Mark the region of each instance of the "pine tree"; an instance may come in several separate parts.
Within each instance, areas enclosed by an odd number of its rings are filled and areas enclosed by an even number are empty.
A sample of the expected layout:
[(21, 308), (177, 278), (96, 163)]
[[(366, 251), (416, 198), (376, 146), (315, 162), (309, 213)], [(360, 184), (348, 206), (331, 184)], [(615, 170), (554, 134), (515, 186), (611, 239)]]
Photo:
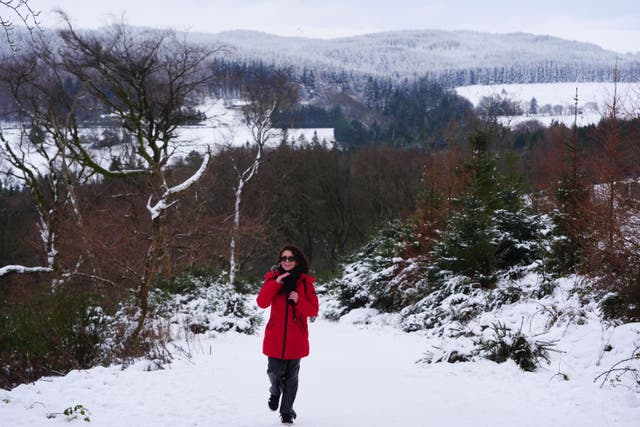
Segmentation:
[(473, 159), (468, 167), (470, 180), (466, 190), (460, 198), (455, 211), (440, 242), (435, 245), (431, 272), (440, 277), (444, 275), (462, 275), (484, 288), (490, 288), (497, 282), (499, 272), (513, 267), (530, 263), (536, 253), (537, 246), (535, 242), (537, 234), (536, 218), (528, 212), (522, 200), (519, 175), (505, 176), (498, 171), (496, 157), (489, 149), (489, 134), (479, 130), (472, 138), (471, 143), (474, 150)]
[(552, 241), (548, 265), (553, 272), (561, 275), (575, 272), (579, 270), (585, 259), (585, 254), (583, 248), (587, 241), (586, 219), (585, 214), (591, 210), (590, 203), (591, 199), (582, 166), (578, 144), (577, 114), (578, 96), (576, 88), (576, 93), (574, 109), (574, 124), (571, 138), (567, 137), (563, 142), (562, 160), (564, 164), (564, 169), (555, 192), (555, 196), (557, 207), (552, 216), (554, 227), (552, 231)]
[(536, 98), (534, 97), (532, 97), (530, 101), (529, 112), (529, 113), (533, 115), (537, 114), (538, 110), (538, 103)]

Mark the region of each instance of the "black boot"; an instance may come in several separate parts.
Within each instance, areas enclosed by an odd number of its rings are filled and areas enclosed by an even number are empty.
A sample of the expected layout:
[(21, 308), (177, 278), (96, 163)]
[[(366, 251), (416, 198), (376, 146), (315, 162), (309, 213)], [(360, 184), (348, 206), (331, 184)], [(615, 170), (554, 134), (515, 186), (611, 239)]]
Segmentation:
[(268, 402), (268, 407), (273, 411), (277, 410), (279, 405), (279, 396), (275, 395), (270, 395)]
[(293, 416), (289, 414), (281, 414), (281, 418), (282, 424), (287, 425), (293, 425)]

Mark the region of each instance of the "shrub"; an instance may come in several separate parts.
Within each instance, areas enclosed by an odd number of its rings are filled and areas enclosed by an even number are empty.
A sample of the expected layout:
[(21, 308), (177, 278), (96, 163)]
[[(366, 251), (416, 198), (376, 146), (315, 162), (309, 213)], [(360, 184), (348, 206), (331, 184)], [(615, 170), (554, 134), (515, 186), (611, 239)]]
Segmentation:
[(198, 274), (188, 273), (177, 277), (170, 283), (163, 283), (163, 289), (157, 288), (150, 293), (150, 299), (154, 317), (169, 319), (172, 325), (183, 330), (187, 329), (193, 333), (203, 333), (207, 331), (224, 332), (231, 330), (242, 333), (253, 334), (261, 323), (261, 316), (247, 304), (245, 296), (239, 294), (233, 286), (221, 276), (216, 277), (205, 273)]
[(636, 346), (629, 357), (618, 361), (607, 370), (598, 375), (594, 380), (594, 382), (601, 381), (601, 388), (606, 384), (613, 386), (626, 386), (636, 393), (640, 393), (640, 346)]
[(479, 355), (495, 362), (502, 363), (511, 359), (524, 371), (534, 371), (540, 364), (540, 359), (544, 359), (548, 364), (549, 360), (549, 351), (553, 350), (554, 342), (540, 341), (535, 341), (531, 342), (520, 330), (514, 333), (501, 322), (492, 324), (493, 337), (488, 339), (481, 338), (477, 343)]
[(0, 378), (0, 387), (9, 389), (21, 383), (33, 381), (42, 376), (65, 373), (73, 369), (87, 368), (102, 362), (105, 356), (102, 344), (107, 334), (107, 318), (101, 310), (95, 297), (78, 291), (62, 289), (54, 293), (45, 291), (41, 294), (33, 296), (23, 304), (3, 305), (0, 310), (0, 363), (2, 367)]
[[(624, 272), (633, 274), (615, 274), (603, 275), (597, 279), (597, 285), (604, 290), (609, 290), (600, 302), (600, 306), (603, 317), (611, 320), (616, 319), (625, 322), (640, 322), (640, 273), (638, 267), (634, 269), (629, 267), (630, 272)], [(635, 260), (629, 260), (630, 265)]]
[(84, 422), (89, 422), (91, 421), (90, 417), (92, 414), (87, 408), (80, 404), (78, 404), (71, 407), (67, 407), (62, 413), (48, 413), (47, 418), (51, 419), (55, 418), (59, 415), (64, 415), (67, 422), (72, 422), (73, 420), (81, 418)]
[(393, 222), (380, 229), (374, 238), (357, 253), (353, 257), (355, 261), (345, 266), (342, 277), (332, 282), (328, 286), (332, 293), (336, 294), (343, 312), (331, 316), (336, 317), (352, 309), (364, 307), (375, 308), (384, 312), (397, 311), (404, 307), (417, 301), (420, 295), (419, 289), (419, 281), (421, 274), (416, 267), (415, 260), (407, 259), (403, 257), (408, 247), (413, 245), (413, 237), (411, 228), (398, 222)]

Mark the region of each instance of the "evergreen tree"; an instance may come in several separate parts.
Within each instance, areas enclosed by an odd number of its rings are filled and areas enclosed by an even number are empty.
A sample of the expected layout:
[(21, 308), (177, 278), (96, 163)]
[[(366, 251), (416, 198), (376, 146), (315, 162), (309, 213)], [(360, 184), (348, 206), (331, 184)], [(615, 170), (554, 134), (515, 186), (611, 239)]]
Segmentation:
[(451, 218), (442, 239), (434, 246), (432, 272), (438, 278), (449, 274), (466, 276), (473, 282), (485, 288), (491, 287), (497, 282), (499, 272), (513, 267), (530, 263), (536, 254), (537, 250), (536, 238), (537, 234), (536, 218), (528, 212), (522, 200), (519, 175), (505, 176), (498, 171), (496, 156), (489, 151), (489, 133), (477, 131), (470, 142), (474, 151), (472, 162), (468, 167), (469, 181), (467, 188), (457, 203), (457, 208)]
[(534, 97), (531, 98), (529, 108), (529, 113), (534, 115), (537, 114), (538, 110), (538, 103), (536, 98)]
[(588, 190), (577, 178), (565, 173), (561, 178), (558, 187), (555, 192), (555, 196), (558, 207), (551, 215), (554, 226), (551, 232), (551, 244), (547, 264), (550, 270), (559, 275), (575, 273), (583, 263), (585, 255), (580, 242), (584, 240), (582, 214), (584, 208), (580, 205), (589, 199)]

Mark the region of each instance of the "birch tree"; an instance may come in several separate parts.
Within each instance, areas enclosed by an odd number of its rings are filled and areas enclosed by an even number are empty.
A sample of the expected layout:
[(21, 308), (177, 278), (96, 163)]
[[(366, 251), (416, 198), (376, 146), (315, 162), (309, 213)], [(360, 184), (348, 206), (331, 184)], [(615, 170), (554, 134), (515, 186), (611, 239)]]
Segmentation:
[(60, 266), (58, 242), (59, 230), (67, 211), (73, 214), (76, 224), (82, 225), (82, 221), (75, 196), (75, 183), (87, 178), (86, 171), (70, 157), (68, 146), (70, 141), (78, 137), (77, 123), (74, 119), (75, 101), (65, 89), (61, 77), (52, 66), (50, 52), (43, 43), (39, 54), (32, 52), (5, 60), (0, 68), (0, 80), (9, 91), (15, 103), (14, 115), (19, 117), (20, 128), (18, 134), (8, 135), (0, 129), (0, 138), (3, 148), (0, 157), (7, 166), (2, 172), (16, 180), (32, 194), (39, 219), (38, 227), (46, 260), (45, 265), (33, 267), (13, 265), (0, 267), (0, 276), (12, 273), (53, 273), (54, 281), (69, 273)]
[(251, 133), (251, 142), (254, 147), (255, 155), (251, 163), (243, 169), (234, 163), (234, 168), (237, 173), (237, 183), (234, 193), (234, 213), (230, 244), (229, 282), (233, 285), (238, 268), (236, 257), (236, 245), (239, 237), (240, 221), (240, 212), (242, 201), (242, 195), (245, 185), (256, 176), (263, 158), (264, 149), (267, 144), (280, 136), (280, 132), (273, 127), (274, 114), (282, 107), (296, 101), (298, 97), (297, 89), (292, 82), (289, 71), (278, 71), (273, 76), (269, 76), (264, 73), (248, 84), (244, 91), (244, 95), (246, 102), (242, 107), (242, 114), (244, 122)]
[[(160, 276), (170, 274), (168, 215), (171, 209), (190, 188), (204, 175), (210, 160), (210, 152), (206, 153), (198, 170), (182, 182), (169, 182), (167, 172), (177, 147), (175, 140), (177, 128), (191, 120), (190, 110), (200, 98), (212, 75), (207, 66), (217, 50), (186, 43), (170, 31), (137, 31), (124, 24), (115, 24), (100, 32), (78, 32), (71, 24), (67, 16), (60, 12), (67, 26), (57, 33), (62, 44), (57, 52), (51, 54), (52, 61), (48, 63), (57, 75), (66, 75), (80, 84), (75, 99), (82, 99), (86, 111), (90, 110), (96, 117), (107, 114), (118, 119), (119, 125), (132, 136), (133, 141), (128, 151), (133, 154), (135, 168), (111, 170), (96, 153), (85, 145), (78, 127), (78, 110), (71, 111), (67, 119), (71, 130), (70, 137), (65, 139), (64, 147), (75, 161), (94, 172), (106, 176), (124, 178), (143, 175), (147, 178), (149, 193), (147, 202), (150, 224), (149, 244), (137, 289), (137, 325), (128, 338), (135, 339), (143, 328), (148, 312), (148, 295), (151, 284)], [(50, 118), (44, 117), (43, 122), (52, 129), (56, 129)]]

